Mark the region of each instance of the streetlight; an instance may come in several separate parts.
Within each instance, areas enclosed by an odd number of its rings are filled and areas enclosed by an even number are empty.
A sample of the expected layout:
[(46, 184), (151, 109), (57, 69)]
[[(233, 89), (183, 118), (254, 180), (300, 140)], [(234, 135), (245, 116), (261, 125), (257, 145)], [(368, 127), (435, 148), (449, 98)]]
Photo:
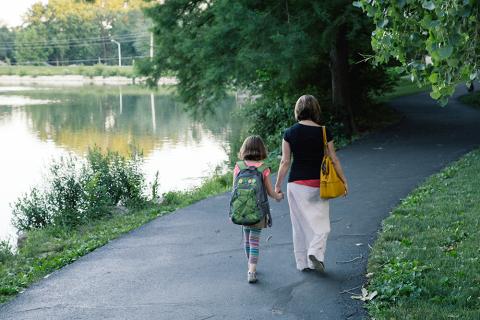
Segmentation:
[(120, 42), (118, 42), (113, 39), (111, 39), (111, 42), (115, 43), (116, 45), (117, 43), (118, 49), (118, 60), (119, 58), (118, 64), (120, 68), (121, 66), (121, 46)]

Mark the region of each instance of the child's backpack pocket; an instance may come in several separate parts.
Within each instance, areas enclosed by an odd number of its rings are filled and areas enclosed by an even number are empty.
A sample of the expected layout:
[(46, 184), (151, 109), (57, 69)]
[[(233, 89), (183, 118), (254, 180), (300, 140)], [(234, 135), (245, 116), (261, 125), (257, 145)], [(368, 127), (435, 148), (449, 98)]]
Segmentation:
[(255, 189), (236, 189), (236, 191), (232, 197), (231, 206), (230, 208), (231, 212), (231, 219), (233, 223), (241, 225), (253, 225), (261, 221), (263, 214), (260, 209), (257, 203), (257, 198)]

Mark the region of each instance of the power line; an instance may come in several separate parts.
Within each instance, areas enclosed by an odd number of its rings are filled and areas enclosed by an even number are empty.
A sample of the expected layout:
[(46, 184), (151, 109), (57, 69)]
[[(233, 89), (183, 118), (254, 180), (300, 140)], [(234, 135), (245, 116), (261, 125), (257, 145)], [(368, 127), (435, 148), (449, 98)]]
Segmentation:
[[(78, 47), (95, 45), (99, 45), (109, 43), (112, 38), (110, 38), (100, 41), (89, 42), (73, 44), (58, 44), (54, 43), (42, 45), (31, 45), (25, 44), (17, 45), (10, 47), (0, 47), (0, 49), (8, 49), (12, 48), (19, 49), (34, 49), (50, 47), (61, 48)], [(130, 38), (118, 38), (117, 41), (123, 43), (136, 41), (137, 40), (146, 39), (150, 36), (146, 35), (147, 36), (142, 36)], [(117, 39), (117, 37), (114, 38)]]
[[(121, 39), (133, 38), (138, 37), (147, 36), (151, 33), (147, 32), (142, 32), (138, 33), (134, 33), (119, 35), (112, 35), (101, 37), (80, 38), (76, 38), (62, 41), (53, 40), (39, 41), (34, 41), (28, 42), (25, 44), (34, 46), (36, 45), (41, 46), (51, 44), (67, 44), (84, 43), (85, 41), (89, 42), (102, 41), (109, 41), (113, 37)], [(2, 45), (8, 45), (17, 46), (15, 41), (10, 42), (3, 42)]]
[[(108, 39), (112, 37), (112, 35), (107, 35), (109, 36), (100, 36), (85, 38), (77, 38), (71, 39), (64, 42), (74, 41), (72, 42), (78, 41), (104, 39)], [(149, 32), (137, 32), (135, 33), (127, 33), (122, 35), (118, 35), (118, 37), (126, 37), (142, 35), (149, 34)], [(32, 41), (29, 43), (34, 44), (42, 44), (46, 42), (53, 42), (51, 41), (40, 40), (36, 41)], [(6, 44), (15, 44), (15, 40), (10, 42), (3, 42)]]
[[(73, 44), (57, 44), (33, 45), (23, 44), (15, 46), (9, 47), (0, 47), (0, 49), (8, 50), (9, 49), (15, 50), (30, 49), (40, 49), (49, 47), (58, 48), (84, 47), (89, 46), (100, 45), (110, 43), (111, 38), (101, 42), (94, 41), (96, 42), (89, 42)], [(136, 41), (141, 40), (147, 40), (149, 36), (141, 36), (133, 38), (119, 38), (119, 43), (127, 43)]]
[[(15, 65), (34, 64), (41, 64), (46, 63), (51, 64), (62, 63), (66, 63), (87, 62), (92, 62), (99, 61), (99, 60), (100, 59), (77, 59), (75, 60), (63, 60), (35, 61), (27, 61), (19, 63), (20, 62), (13, 63), (10, 65)], [(128, 59), (145, 58), (150, 57), (145, 55), (140, 55), (142, 56), (134, 56), (122, 57), (122, 60)], [(100, 60), (102, 61), (106, 61), (115, 60), (119, 59), (116, 57), (114, 58), (101, 58)]]

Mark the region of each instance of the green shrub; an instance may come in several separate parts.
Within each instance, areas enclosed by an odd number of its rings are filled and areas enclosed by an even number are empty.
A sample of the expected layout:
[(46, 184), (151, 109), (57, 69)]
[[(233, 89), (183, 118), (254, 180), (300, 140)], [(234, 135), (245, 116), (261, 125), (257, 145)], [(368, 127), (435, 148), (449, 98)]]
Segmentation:
[(13, 210), (13, 217), (14, 215), (13, 223), (16, 228), (20, 230), (27, 230), (35, 228), (41, 228), (46, 226), (51, 223), (51, 218), (48, 211), (46, 200), (43, 193), (41, 193), (35, 186), (30, 192), (30, 194), (26, 194), (21, 197), (14, 203)]
[(163, 194), (162, 203), (162, 205), (169, 206), (177, 206), (181, 204), (183, 200), (182, 194), (178, 193), (180, 192), (175, 192), (171, 191)]
[(87, 157), (88, 167), (92, 169), (92, 173), (96, 178), (101, 186), (105, 186), (107, 194), (115, 205), (120, 202), (129, 206), (137, 206), (143, 204), (146, 200), (144, 195), (145, 183), (145, 177), (141, 170), (141, 165), (143, 161), (143, 155), (135, 151), (133, 151), (128, 159), (115, 152), (108, 151), (106, 154), (102, 154), (101, 150), (97, 148), (89, 149)]
[(84, 183), (82, 173), (84, 172), (77, 167), (78, 159), (71, 157), (66, 158), (62, 158), (51, 165), (50, 170), (50, 175), (48, 183), (49, 189), (45, 194), (48, 212), (52, 215), (53, 225), (70, 226), (83, 222), (82, 221), (85, 216), (81, 214), (83, 198)]
[(141, 154), (135, 152), (126, 158), (115, 152), (102, 153), (98, 147), (89, 150), (85, 161), (72, 156), (61, 159), (52, 163), (44, 190), (33, 188), (30, 193), (18, 199), (13, 206), (13, 224), (20, 230), (28, 230), (45, 227), (49, 225), (65, 227), (73, 227), (91, 220), (101, 218), (112, 212), (112, 207), (120, 204), (129, 207), (142, 207), (147, 203), (145, 178), (141, 170), (141, 166), (143, 159)]
[(13, 251), (11, 246), (9, 242), (7, 241), (0, 241), (0, 264), (2, 264), (10, 260), (13, 255)]
[(97, 64), (94, 66), (93, 75), (96, 76), (102, 76), (104, 72), (104, 66), (101, 64)]
[(120, 70), (114, 67), (106, 67), (103, 72), (103, 76), (106, 77), (112, 76), (116, 76), (120, 75)]

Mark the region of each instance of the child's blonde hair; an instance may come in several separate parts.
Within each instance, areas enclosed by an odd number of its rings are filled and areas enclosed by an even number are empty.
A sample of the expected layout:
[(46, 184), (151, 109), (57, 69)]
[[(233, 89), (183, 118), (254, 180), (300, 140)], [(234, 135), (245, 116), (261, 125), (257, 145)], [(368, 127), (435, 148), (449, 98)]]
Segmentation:
[(242, 145), (242, 146), (237, 157), (241, 160), (261, 161), (267, 158), (267, 150), (261, 137), (257, 135), (253, 135), (246, 138)]

